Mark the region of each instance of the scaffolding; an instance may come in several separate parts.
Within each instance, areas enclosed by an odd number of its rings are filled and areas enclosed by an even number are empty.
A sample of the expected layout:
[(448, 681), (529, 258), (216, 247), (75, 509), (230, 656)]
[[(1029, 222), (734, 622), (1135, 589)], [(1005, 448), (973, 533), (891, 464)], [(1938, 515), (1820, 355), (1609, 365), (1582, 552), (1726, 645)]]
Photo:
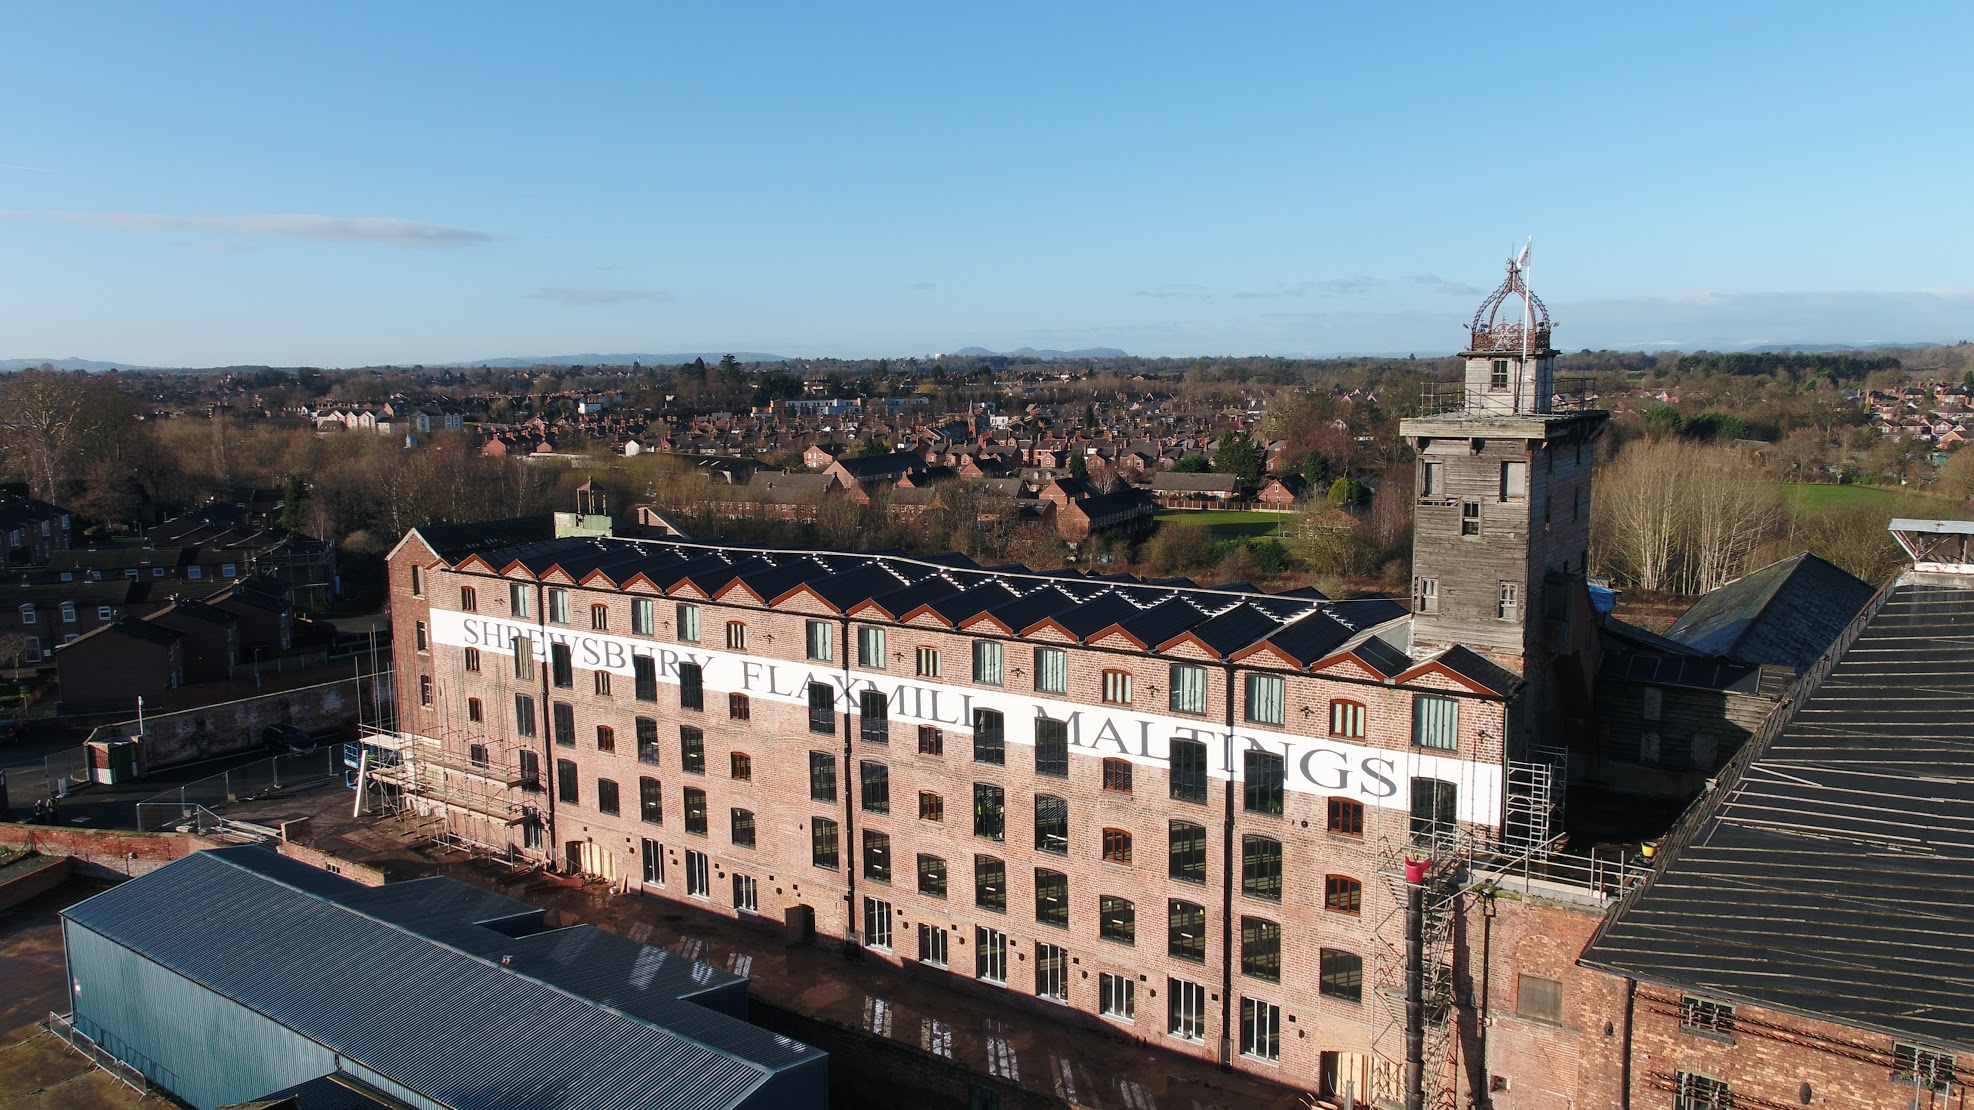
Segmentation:
[[(390, 725), (363, 725), (357, 770), (355, 812), (420, 821), (430, 841), (479, 855), (516, 859), (512, 831), (522, 825), (534, 831), (541, 823), (532, 796), (541, 789), (541, 761), (529, 743), (488, 722), (487, 706), (455, 705), (452, 691), (466, 687), (463, 661), (452, 676), (429, 687), (439, 735), (425, 735)], [(499, 665), (499, 656), (489, 656), (487, 677), (493, 677), (488, 694), (495, 707), (515, 693), (540, 694), (530, 679), (516, 679)], [(522, 759), (534, 755), (532, 767)]]

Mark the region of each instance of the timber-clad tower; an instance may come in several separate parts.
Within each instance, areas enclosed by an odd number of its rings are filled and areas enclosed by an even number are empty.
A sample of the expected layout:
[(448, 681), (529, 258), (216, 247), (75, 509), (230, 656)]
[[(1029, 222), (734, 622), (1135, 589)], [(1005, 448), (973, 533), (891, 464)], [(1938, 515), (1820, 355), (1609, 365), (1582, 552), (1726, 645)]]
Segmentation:
[[(1558, 727), (1588, 716), (1597, 642), (1585, 584), (1594, 439), (1605, 429), (1609, 414), (1589, 407), (1580, 383), (1557, 383), (1548, 310), (1527, 285), (1526, 250), (1471, 318), (1463, 389), (1400, 426), (1417, 453), (1412, 652), (1431, 653), (1460, 643), (1523, 675), (1528, 684), (1519, 716), (1523, 741), (1564, 747)], [(1513, 299), (1521, 311), (1504, 321), (1503, 310)]]

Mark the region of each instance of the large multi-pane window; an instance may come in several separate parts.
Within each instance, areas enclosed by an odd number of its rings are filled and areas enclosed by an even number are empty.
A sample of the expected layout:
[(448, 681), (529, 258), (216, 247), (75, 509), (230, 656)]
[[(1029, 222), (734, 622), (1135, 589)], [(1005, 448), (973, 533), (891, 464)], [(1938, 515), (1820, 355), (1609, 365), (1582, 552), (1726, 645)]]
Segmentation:
[(655, 702), (657, 697), (656, 660), (653, 656), (648, 655), (632, 654), (632, 661), (634, 676), (634, 696), (638, 701)]
[(682, 725), (680, 729), (681, 769), (687, 773), (701, 775), (705, 775), (705, 751), (703, 730), (696, 726)]
[(1068, 958), (1066, 950), (1056, 945), (1041, 943), (1036, 945), (1035, 953), (1036, 967), (1036, 993), (1038, 997), (1059, 1001), (1068, 1001)]
[(551, 623), (568, 624), (570, 619), (569, 597), (565, 588), (552, 587), (547, 590), (548, 612), (548, 619)]
[(573, 706), (570, 702), (552, 702), (551, 711), (554, 742), (559, 746), (572, 747), (576, 744), (576, 730)]
[(1247, 895), (1277, 901), (1282, 898), (1282, 845), (1280, 841), (1265, 837), (1249, 835), (1242, 837), (1242, 892)]
[(730, 809), (730, 840), (736, 847), (756, 848), (756, 831), (755, 816), (752, 811), (736, 807)]
[(703, 711), (704, 700), (703, 687), (703, 668), (697, 663), (680, 663), (677, 669), (680, 693), (680, 705), (683, 710)]
[(1244, 916), (1240, 919), (1241, 935), (1241, 970), (1243, 974), (1271, 981), (1279, 981), (1281, 976), (1281, 931), (1279, 923), (1261, 918)]
[(976, 978), (995, 983), (1005, 983), (1007, 975), (1007, 937), (999, 931), (977, 926), (975, 930)]
[(1129, 865), (1132, 861), (1132, 837), (1130, 831), (1114, 828), (1104, 828), (1101, 835), (1101, 847), (1102, 859), (1108, 862)]
[(827, 662), (833, 659), (834, 630), (829, 622), (820, 620), (808, 620), (805, 625), (806, 655), (809, 660)]
[(1454, 698), (1432, 694), (1414, 694), (1413, 742), (1418, 747), (1441, 750), (1456, 750), (1458, 746), (1458, 701)]
[(1099, 977), (1099, 1012), (1104, 1016), (1124, 1021), (1135, 1021), (1135, 980), (1129, 976), (1102, 972)]
[(812, 848), (812, 862), (816, 867), (832, 870), (839, 868), (839, 826), (834, 819), (814, 816), (811, 820)]
[(1365, 736), (1366, 709), (1362, 703), (1340, 699), (1330, 701), (1330, 735), (1342, 738), (1360, 739)]
[(943, 755), (943, 730), (933, 725), (920, 725), (918, 729), (918, 754), (937, 757)]
[(1278, 1061), (1280, 1054), (1280, 1010), (1278, 1006), (1259, 1000), (1243, 997), (1241, 1001), (1241, 1051), (1243, 1055), (1269, 1061)]
[(1004, 861), (996, 857), (975, 854), (974, 861), (975, 905), (980, 908), (1005, 913), (1007, 890)]
[(811, 732), (826, 735), (834, 735), (836, 722), (834, 689), (827, 683), (812, 682), (807, 687), (808, 726)]
[(1169, 875), (1174, 880), (1203, 884), (1207, 881), (1206, 830), (1202, 824), (1172, 819), (1169, 823)]
[(1250, 723), (1284, 725), (1286, 705), (1286, 683), (1284, 678), (1276, 675), (1250, 674), (1246, 680), (1245, 718)]
[(664, 859), (662, 846), (655, 840), (645, 838), (640, 841), (642, 872), (642, 881), (649, 884), (664, 885)]
[(974, 835), (997, 841), (1003, 840), (1005, 833), (1005, 792), (1001, 787), (989, 784), (976, 783), (973, 788), (974, 800), (974, 816), (973, 829)]
[(551, 675), (553, 686), (560, 688), (573, 688), (573, 662), (571, 645), (564, 643), (551, 643), (550, 648)]
[(1325, 877), (1325, 909), (1331, 912), (1358, 915), (1362, 910), (1362, 882), (1352, 877), (1332, 874)]
[(513, 654), (513, 672), (515, 679), (523, 681), (532, 681), (535, 673), (534, 649), (532, 640), (522, 636), (514, 641)]
[(1341, 950), (1324, 948), (1319, 950), (1319, 990), (1322, 995), (1354, 1002), (1362, 1001), (1363, 961), (1360, 955)]
[(700, 624), (701, 611), (699, 605), (687, 603), (678, 603), (675, 610), (675, 628), (678, 641), (697, 643), (701, 639)]
[(919, 800), (918, 815), (920, 820), (935, 822), (943, 822), (943, 796), (935, 792), (920, 791), (918, 796)]
[(917, 856), (918, 891), (923, 894), (944, 899), (947, 894), (947, 865), (944, 858), (922, 853)]
[(631, 632), (640, 635), (653, 635), (655, 630), (655, 602), (648, 598), (638, 598), (631, 601)]
[(1128, 794), (1133, 791), (1133, 765), (1128, 759), (1113, 757), (1103, 759), (1102, 768), (1102, 788), (1108, 792)]
[(1188, 1041), (1203, 1041), (1206, 1029), (1207, 993), (1203, 985), (1168, 977), (1168, 1033)]
[(1135, 903), (1129, 899), (1112, 895), (1101, 895), (1099, 899), (1099, 929), (1101, 938), (1129, 944), (1135, 944)]
[(1277, 753), (1248, 750), (1243, 753), (1243, 788), (1244, 808), (1250, 812), (1278, 815), (1284, 813), (1284, 790), (1285, 782), (1283, 757)]
[(834, 802), (837, 795), (836, 758), (832, 753), (812, 751), (809, 755), (809, 779), (811, 800), (821, 802)]
[(1065, 873), (1048, 868), (1037, 868), (1034, 873), (1035, 913), (1037, 922), (1066, 928), (1069, 924), (1069, 895), (1068, 878)]
[(1674, 1082), (1675, 1099), (1674, 1110), (1732, 1110), (1737, 1105), (1727, 1082), (1706, 1075), (1682, 1070), (1675, 1073)]
[(557, 778), (557, 801), (567, 804), (579, 804), (580, 793), (579, 786), (579, 775), (577, 765), (574, 760), (556, 760)]
[(1171, 665), (1169, 680), (1169, 703), (1172, 711), (1189, 714), (1205, 714), (1208, 708), (1207, 675), (1206, 668), (1197, 664), (1179, 663)]
[(1204, 905), (1175, 899), (1168, 902), (1168, 954), (1173, 957), (1203, 964), (1206, 959), (1206, 911)]
[(864, 944), (870, 948), (889, 949), (892, 944), (892, 906), (888, 900), (866, 897), (864, 901)]
[(887, 815), (890, 811), (890, 798), (888, 765), (877, 761), (862, 761), (860, 765), (860, 803), (863, 811)]
[(1103, 703), (1129, 705), (1132, 701), (1132, 677), (1129, 672), (1118, 670), (1105, 670), (1102, 674), (1101, 694)]
[(891, 851), (890, 838), (887, 833), (867, 830), (862, 834), (863, 849), (862, 854), (863, 865), (862, 869), (863, 877), (872, 881), (886, 883), (891, 882)]
[(736, 873), (732, 875), (733, 903), (736, 910), (747, 913), (758, 913), (758, 881), (752, 876)]
[(597, 808), (600, 813), (614, 816), (620, 813), (619, 784), (612, 779), (598, 778), (596, 782), (598, 800)]
[(922, 922), (917, 926), (918, 934), (918, 958), (920, 962), (944, 968), (948, 963), (949, 939), (948, 931), (943, 927)]
[(978, 762), (999, 765), (1005, 764), (1005, 717), (1000, 711), (985, 709), (976, 709), (973, 714), (974, 736), (974, 760)]
[(531, 587), (523, 583), (510, 583), (510, 611), (515, 618), (526, 619), (533, 617), (533, 597)]
[(1067, 722), (1046, 717), (1038, 717), (1035, 721), (1035, 772), (1040, 775), (1067, 777), (1069, 770)]
[(992, 641), (975, 641), (972, 651), (972, 659), (973, 681), (980, 684), (999, 686), (1003, 684), (1003, 647), (1000, 643)]
[(688, 849), (685, 854), (687, 896), (704, 898), (710, 896), (710, 876), (709, 857), (703, 852)]
[(638, 762), (654, 766), (660, 764), (660, 757), (658, 737), (658, 722), (653, 718), (638, 716), (635, 720), (636, 750)]
[(1174, 738), (1170, 743), (1170, 796), (1176, 800), (1204, 804), (1208, 801), (1207, 770), (1207, 751), (1204, 742)]
[(1332, 797), (1328, 799), (1327, 826), (1329, 832), (1360, 838), (1364, 832), (1364, 807), (1362, 803), (1353, 799)]
[(859, 693), (860, 736), (864, 742), (881, 744), (888, 743), (889, 734), (888, 717), (888, 699), (882, 691), (866, 690)]
[(1064, 649), (1053, 647), (1037, 647), (1034, 651), (1034, 688), (1039, 693), (1062, 694), (1067, 693), (1067, 654)]
[(663, 824), (663, 795), (661, 781), (651, 776), (641, 776), (639, 782), (640, 819), (646, 823)]
[(1455, 783), (1431, 778), (1416, 777), (1411, 780), (1411, 798), (1410, 831), (1414, 840), (1432, 840), (1455, 836), (1458, 831), (1457, 787)]
[(858, 657), (857, 664), (862, 667), (881, 670), (886, 669), (886, 630), (881, 627), (864, 625), (857, 628)]
[(1068, 855), (1068, 802), (1057, 795), (1036, 795), (1034, 804), (1035, 846), (1037, 850), (1060, 855)]
[(536, 705), (532, 697), (525, 694), (515, 694), (514, 701), (515, 732), (518, 737), (532, 738), (537, 736)]
[(687, 786), (683, 791), (685, 832), (702, 836), (707, 835), (707, 796), (703, 789)]

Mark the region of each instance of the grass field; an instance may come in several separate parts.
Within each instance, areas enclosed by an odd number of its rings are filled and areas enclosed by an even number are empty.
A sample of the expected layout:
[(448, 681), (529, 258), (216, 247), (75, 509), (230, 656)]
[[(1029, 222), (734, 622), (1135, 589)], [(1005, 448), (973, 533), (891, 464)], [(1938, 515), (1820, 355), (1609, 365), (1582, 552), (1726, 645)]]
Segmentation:
[(1783, 487), (1789, 509), (1799, 514), (1813, 514), (1863, 507), (1883, 512), (1890, 516), (1907, 516), (1924, 518), (1941, 515), (1959, 515), (1957, 506), (1945, 498), (1907, 488), (1852, 485), (1788, 484)]
[(1253, 538), (1279, 536), (1282, 525), (1294, 519), (1291, 514), (1249, 511), (1161, 509), (1154, 518), (1161, 524), (1207, 527), (1217, 539)]

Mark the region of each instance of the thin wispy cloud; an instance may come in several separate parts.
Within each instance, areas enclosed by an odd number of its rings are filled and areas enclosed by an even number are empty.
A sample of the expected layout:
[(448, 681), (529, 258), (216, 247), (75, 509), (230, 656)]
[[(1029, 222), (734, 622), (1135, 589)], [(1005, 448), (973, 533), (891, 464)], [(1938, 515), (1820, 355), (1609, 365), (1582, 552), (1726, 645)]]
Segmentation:
[(1422, 274), (1411, 277), (1412, 282), (1429, 288), (1435, 293), (1458, 295), (1479, 295), (1485, 291), (1470, 284), (1445, 279), (1433, 274)]
[(910, 289), (917, 291), (929, 291), (937, 288), (936, 283), (929, 281), (921, 281), (911, 284)]
[(674, 298), (670, 292), (655, 290), (637, 290), (613, 288), (583, 288), (549, 287), (530, 294), (530, 298), (568, 305), (594, 306), (639, 302), (666, 304), (673, 302)]
[(130, 212), (24, 211), (0, 211), (0, 219), (115, 230), (196, 232), (299, 239), (312, 242), (377, 243), (406, 248), (453, 248), (474, 246), (495, 240), (495, 236), (474, 230), (424, 222), (382, 217), (342, 217), (308, 214), (185, 216)]
[(255, 248), (249, 244), (227, 241), (178, 241), (171, 245), (181, 249), (211, 253), (251, 253)]
[(1378, 284), (1375, 278), (1363, 277), (1353, 277), (1291, 283), (1278, 283), (1270, 289), (1262, 290), (1241, 291), (1233, 294), (1236, 299), (1294, 298), (1312, 295), (1340, 297), (1362, 295)]
[(1203, 301), (1211, 300), (1211, 294), (1206, 286), (1195, 284), (1176, 283), (1157, 286), (1136, 291), (1136, 296), (1157, 299), (1173, 299)]

